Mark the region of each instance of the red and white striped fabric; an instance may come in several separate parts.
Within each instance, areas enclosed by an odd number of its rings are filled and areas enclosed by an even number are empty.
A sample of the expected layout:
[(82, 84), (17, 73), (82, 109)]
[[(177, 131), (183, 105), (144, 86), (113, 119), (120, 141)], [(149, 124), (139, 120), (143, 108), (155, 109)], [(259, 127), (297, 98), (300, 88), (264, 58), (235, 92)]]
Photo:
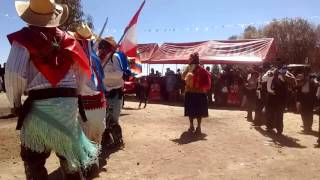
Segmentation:
[(128, 57), (128, 59), (134, 62), (135, 63), (130, 63), (131, 68), (132, 72), (137, 74), (141, 73), (141, 63), (139, 57), (137, 53), (137, 40), (136, 31), (138, 19), (141, 11), (144, 6), (145, 2), (144, 0), (143, 2), (138, 10), (131, 20), (127, 27), (126, 28), (124, 34), (123, 39), (120, 45), (120, 50), (125, 53)]

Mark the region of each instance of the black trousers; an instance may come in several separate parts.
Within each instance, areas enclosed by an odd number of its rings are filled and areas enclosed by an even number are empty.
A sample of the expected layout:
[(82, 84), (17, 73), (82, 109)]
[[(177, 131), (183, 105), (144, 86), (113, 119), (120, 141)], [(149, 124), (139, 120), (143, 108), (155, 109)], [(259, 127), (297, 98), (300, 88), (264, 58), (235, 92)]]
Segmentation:
[(281, 101), (281, 98), (278, 96), (272, 95), (268, 95), (267, 105), (266, 107), (267, 113), (267, 118), (266, 125), (269, 130), (276, 128), (277, 130), (277, 132), (282, 133), (283, 131), (283, 117), (285, 106), (284, 101)]
[[(48, 178), (48, 173), (45, 167), (46, 159), (50, 156), (51, 152), (44, 152), (40, 153), (36, 152), (33, 151), (28, 148), (21, 146), (21, 154), (20, 152), (21, 157), (24, 162), (25, 171), (26, 177), (27, 180), (47, 180)], [(57, 155), (59, 158), (61, 167), (64, 177), (63, 179), (68, 180), (84, 180), (84, 176), (83, 178), (82, 173), (80, 170), (77, 172), (72, 173), (68, 173), (66, 169), (66, 165), (67, 163), (65, 158), (59, 155)]]
[(304, 130), (308, 131), (312, 130), (313, 118), (313, 105), (307, 104), (302, 103), (301, 106), (301, 115), (303, 123), (304, 129)]
[(256, 124), (260, 124), (260, 125), (264, 123), (264, 120), (263, 109), (265, 106), (265, 102), (263, 100), (259, 99), (257, 99), (256, 104), (255, 110), (254, 123)]

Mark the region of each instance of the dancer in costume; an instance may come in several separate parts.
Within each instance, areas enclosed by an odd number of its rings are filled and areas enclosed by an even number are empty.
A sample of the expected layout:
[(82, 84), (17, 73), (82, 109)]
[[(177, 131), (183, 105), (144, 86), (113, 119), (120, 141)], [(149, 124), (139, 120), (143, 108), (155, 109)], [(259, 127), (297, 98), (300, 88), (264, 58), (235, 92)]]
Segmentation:
[[(201, 121), (203, 117), (208, 117), (208, 106), (207, 93), (211, 86), (211, 77), (209, 73), (201, 66), (198, 53), (190, 54), (189, 64), (186, 70), (183, 72), (182, 77), (186, 82), (185, 105), (184, 104), (185, 112), (185, 116), (188, 116), (190, 123), (189, 132), (193, 132), (195, 130), (195, 133), (201, 133)], [(197, 119), (198, 124), (196, 130), (194, 129), (193, 119)]]
[[(104, 74), (99, 57), (95, 53), (93, 50), (93, 41), (95, 38), (90, 28), (87, 24), (83, 23), (78, 27), (76, 32), (70, 32), (79, 42), (82, 46), (88, 57), (92, 72), (91, 79), (87, 81), (82, 90), (81, 95), (81, 102), (84, 108), (86, 116), (80, 116), (81, 120), (80, 122), (87, 137), (98, 144), (100, 144), (102, 139), (102, 135), (105, 129), (106, 100), (104, 95), (105, 89), (103, 82)], [(83, 120), (81, 117), (87, 117)]]
[[(7, 63), (5, 75), (8, 98), (12, 106), (20, 109), (17, 127), (21, 131), (20, 135), (21, 145), (21, 156), (24, 163), (26, 176), (28, 180), (43, 180), (48, 179), (48, 175), (45, 165), (46, 160), (50, 155), (51, 151), (54, 151), (60, 159), (61, 168), (66, 179), (83, 179), (81, 170), (94, 164), (98, 156), (99, 150), (84, 134), (77, 119), (78, 109), (78, 96), (85, 78), (91, 77), (89, 62), (85, 53), (78, 42), (71, 36), (57, 27), (65, 22), (68, 17), (68, 8), (66, 5), (58, 4), (51, 0), (32, 0), (28, 1), (16, 1), (16, 9), (19, 15), (29, 26), (7, 36), (12, 46)], [(21, 106), (21, 96), (25, 93), (29, 94), (27, 100)]]
[(116, 125), (119, 137), (119, 142), (115, 143), (120, 143), (119, 146), (123, 143), (122, 139), (122, 135), (121, 128), (119, 124), (119, 118), (121, 110), (123, 98), (124, 79), (127, 79), (131, 74), (131, 73), (128, 61), (124, 53), (117, 51), (117, 45), (113, 37), (107, 37), (100, 42), (98, 49), (100, 58), (104, 67), (105, 78), (104, 79), (104, 84), (106, 88), (106, 95), (109, 107), (109, 111), (111, 110), (113, 120)]

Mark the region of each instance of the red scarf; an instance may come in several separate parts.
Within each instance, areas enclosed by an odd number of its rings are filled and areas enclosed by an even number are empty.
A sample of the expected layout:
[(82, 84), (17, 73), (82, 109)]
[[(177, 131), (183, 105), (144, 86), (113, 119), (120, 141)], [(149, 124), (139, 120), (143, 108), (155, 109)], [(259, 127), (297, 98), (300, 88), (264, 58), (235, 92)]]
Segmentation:
[(194, 70), (193, 73), (194, 74), (193, 79), (193, 87), (200, 90), (208, 91), (211, 87), (211, 75), (207, 70), (202, 67), (198, 65)]
[(39, 71), (50, 83), (54, 87), (63, 79), (70, 69), (73, 64), (77, 63), (87, 75), (89, 79), (91, 75), (89, 61), (87, 57), (80, 44), (74, 38), (63, 31), (57, 28), (48, 28), (36, 27), (32, 26), (27, 28), (26, 27), (19, 31), (7, 36), (11, 44), (15, 41), (26, 48), (29, 52), (30, 56), (30, 59)]

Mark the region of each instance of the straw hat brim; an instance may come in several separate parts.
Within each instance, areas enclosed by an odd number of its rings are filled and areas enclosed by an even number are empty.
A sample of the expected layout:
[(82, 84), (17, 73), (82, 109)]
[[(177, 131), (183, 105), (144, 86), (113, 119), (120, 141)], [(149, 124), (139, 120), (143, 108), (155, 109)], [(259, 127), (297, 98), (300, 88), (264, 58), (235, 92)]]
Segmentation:
[(57, 27), (65, 23), (68, 18), (69, 13), (67, 5), (57, 4), (55, 4), (56, 8), (54, 13), (48, 14), (40, 14), (35, 12), (30, 9), (30, 3), (25, 1), (16, 1), (15, 4), (16, 10), (21, 19), (30, 25), (38, 26), (43, 27)]
[(78, 35), (76, 32), (69, 31), (67, 32), (75, 38), (75, 39), (80, 40), (97, 40), (98, 37), (96, 36), (98, 35), (92, 34), (93, 35), (89, 38), (84, 38)]

